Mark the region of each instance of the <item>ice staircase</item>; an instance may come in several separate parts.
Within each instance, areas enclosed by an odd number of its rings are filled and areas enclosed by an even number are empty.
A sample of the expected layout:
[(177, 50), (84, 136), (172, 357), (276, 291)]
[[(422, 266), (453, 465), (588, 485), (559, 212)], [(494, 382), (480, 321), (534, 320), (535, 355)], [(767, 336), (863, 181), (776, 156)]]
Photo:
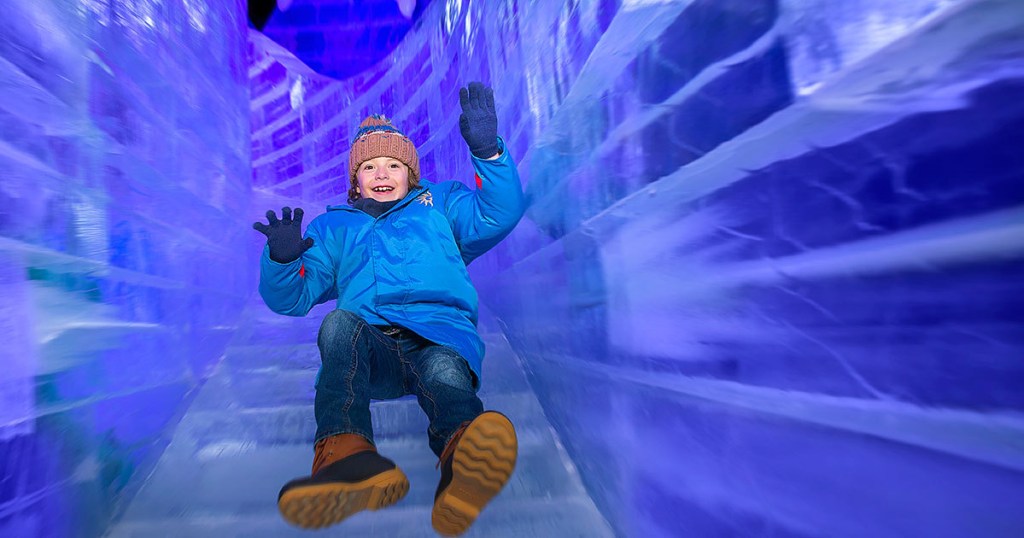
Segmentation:
[[(319, 307), (303, 319), (275, 315), (258, 302), (249, 306), (245, 319), (249, 320), (182, 418), (165, 453), (122, 516), (106, 533), (111, 537), (265, 537), (327, 535), (395, 538), (436, 536), (430, 525), (431, 506), (439, 475), (426, 438), (427, 421), (413, 397), (371, 404), (378, 451), (395, 461), (409, 477), (412, 489), (402, 501), (386, 510), (359, 513), (335, 527), (313, 532), (291, 527), (280, 518), (276, 505), (278, 490), (288, 480), (309, 473), (315, 424), (312, 413), (313, 381), (319, 361), (315, 340), (321, 319), (329, 311)], [(530, 388), (519, 361), (494, 323), (485, 318), (480, 325), (487, 347), (481, 396), (486, 408), (500, 410), (516, 424), (520, 447), (518, 465), (509, 483), (464, 536), (594, 538), (614, 535), (592, 501)]]

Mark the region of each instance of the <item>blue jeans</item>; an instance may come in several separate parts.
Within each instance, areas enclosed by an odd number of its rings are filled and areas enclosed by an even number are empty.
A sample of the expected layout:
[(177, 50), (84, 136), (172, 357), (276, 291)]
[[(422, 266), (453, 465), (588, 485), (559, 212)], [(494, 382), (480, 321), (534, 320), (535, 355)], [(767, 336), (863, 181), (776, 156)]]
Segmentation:
[(334, 310), (325, 317), (320, 328), (318, 339), (322, 365), (316, 381), (315, 414), (317, 424), (316, 441), (341, 433), (360, 434), (373, 444), (373, 436), (369, 405), (371, 399), (393, 399), (413, 393), (429, 419), (428, 435), (430, 447), (439, 457), (448, 439), (464, 421), (472, 420), (483, 411), (483, 405), (477, 395), (473, 375), (465, 359), (453, 349), (433, 343), (407, 330), (391, 338), (355, 314), (344, 310)]

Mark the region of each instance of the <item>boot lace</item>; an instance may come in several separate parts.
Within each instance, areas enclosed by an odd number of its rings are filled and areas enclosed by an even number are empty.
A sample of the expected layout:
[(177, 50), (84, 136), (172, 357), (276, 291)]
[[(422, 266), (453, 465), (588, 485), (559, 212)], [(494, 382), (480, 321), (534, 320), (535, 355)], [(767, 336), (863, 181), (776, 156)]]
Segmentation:
[(322, 467), (329, 457), (333, 456), (334, 452), (334, 445), (333, 438), (328, 437), (322, 440), (315, 447), (314, 459), (311, 472), (314, 474)]

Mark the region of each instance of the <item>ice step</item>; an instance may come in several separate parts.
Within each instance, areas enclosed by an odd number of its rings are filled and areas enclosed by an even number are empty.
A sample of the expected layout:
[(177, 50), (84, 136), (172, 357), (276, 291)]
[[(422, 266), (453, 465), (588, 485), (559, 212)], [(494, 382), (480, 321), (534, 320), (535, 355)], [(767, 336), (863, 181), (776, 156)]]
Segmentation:
[[(278, 341), (272, 344), (254, 338), (244, 343), (235, 343), (226, 350), (222, 368), (233, 373), (244, 371), (277, 369), (284, 370), (316, 370), (320, 364), (319, 351), (314, 337), (301, 339), (291, 342)], [(488, 382), (496, 376), (513, 375), (522, 375), (521, 369), (508, 344), (501, 335), (483, 335), (486, 348), (485, 360), (483, 361), (484, 377)]]
[(224, 359), (221, 365), (223, 369), (232, 373), (250, 370), (275, 369), (286, 370), (316, 370), (320, 364), (319, 351), (314, 341), (301, 343), (283, 344), (272, 346), (259, 344), (239, 345), (233, 345), (226, 350)]
[[(191, 538), (272, 538), (294, 536), (354, 536), (370, 538), (434, 538), (438, 536), (430, 526), (431, 507), (421, 505), (409, 505), (402, 501), (398, 505), (376, 512), (363, 512), (353, 516), (337, 526), (318, 531), (308, 531), (289, 526), (279, 516), (276, 511), (254, 514), (207, 517), (190, 517), (128, 522), (116, 526), (108, 536), (112, 538), (154, 538), (187, 536)], [(584, 497), (570, 497), (492, 502), (463, 537), (513, 538), (531, 537), (586, 538), (610, 538), (614, 535), (589, 499)]]
[[(316, 370), (256, 370), (230, 375), (215, 375), (208, 380), (196, 398), (193, 409), (204, 410), (222, 410), (226, 408), (259, 408), (289, 405), (312, 405), (314, 399)], [(487, 406), (487, 399), (492, 395), (522, 392), (530, 390), (527, 380), (521, 375), (493, 375), (489, 376), (485, 373), (483, 386), (479, 394)]]
[(240, 344), (253, 343), (270, 346), (309, 343), (315, 346), (319, 330), (320, 320), (303, 320), (301, 324), (292, 323), (288, 324), (262, 323), (257, 323), (247, 341), (239, 342)]
[[(214, 443), (253, 441), (268, 445), (304, 442), (313, 438), (316, 427), (311, 404), (270, 407), (239, 408), (206, 410), (192, 409), (182, 420), (175, 434), (176, 441), (193, 443), (197, 446)], [(402, 399), (371, 404), (371, 422), (375, 438), (380, 439), (408, 436), (425, 438), (428, 420), (415, 399), (407, 397)], [(521, 436), (534, 429), (546, 430), (548, 426), (541, 407), (534, 394), (529, 392), (488, 395), (483, 398), (486, 408), (500, 411), (511, 418)]]
[[(153, 486), (140, 491), (123, 522), (180, 517), (217, 517), (231, 514), (240, 515), (276, 511), (277, 496), (281, 486), (292, 479), (308, 475), (313, 452), (308, 444), (269, 447), (261, 447), (251, 452), (239, 452), (230, 446), (220, 452), (167, 454), (150, 481)], [(582, 487), (572, 480), (554, 445), (548, 442), (543, 444), (527, 444), (521, 447), (516, 469), (502, 493), (492, 503), (497, 506), (516, 500), (539, 499), (585, 495)], [(438, 458), (428, 449), (425, 439), (417, 443), (380, 443), (380, 453), (393, 460), (409, 477), (411, 489), (402, 504), (431, 506), (440, 473), (435, 468)]]

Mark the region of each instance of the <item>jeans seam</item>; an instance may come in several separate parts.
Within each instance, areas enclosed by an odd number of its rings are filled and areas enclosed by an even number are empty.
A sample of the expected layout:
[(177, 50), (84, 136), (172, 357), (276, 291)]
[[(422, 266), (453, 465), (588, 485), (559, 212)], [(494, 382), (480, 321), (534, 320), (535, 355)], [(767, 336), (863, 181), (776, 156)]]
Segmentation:
[(348, 397), (345, 404), (342, 409), (342, 413), (346, 426), (350, 428), (354, 427), (351, 422), (349, 412), (354, 402), (355, 396), (355, 392), (353, 384), (355, 375), (358, 367), (358, 351), (356, 347), (357, 340), (363, 329), (364, 324), (357, 322), (358, 329), (354, 332), (350, 346), (351, 350), (351, 366), (346, 381), (348, 392)]
[[(432, 393), (426, 388), (422, 381), (422, 377), (415, 367), (413, 367), (411, 363), (408, 363), (409, 368), (415, 377), (417, 386), (418, 386), (421, 392), (431, 403), (433, 407), (435, 417), (439, 417), (440, 413), (436, 400)], [(403, 363), (405, 362), (400, 349), (399, 351), (399, 356)], [(422, 357), (422, 353), (429, 347), (419, 351)], [(430, 428), (428, 425), (428, 431)]]
[(377, 341), (383, 344), (391, 350), (393, 345), (395, 350), (400, 351), (400, 347), (397, 342), (398, 341), (385, 335), (378, 329), (369, 332), (377, 339)]

